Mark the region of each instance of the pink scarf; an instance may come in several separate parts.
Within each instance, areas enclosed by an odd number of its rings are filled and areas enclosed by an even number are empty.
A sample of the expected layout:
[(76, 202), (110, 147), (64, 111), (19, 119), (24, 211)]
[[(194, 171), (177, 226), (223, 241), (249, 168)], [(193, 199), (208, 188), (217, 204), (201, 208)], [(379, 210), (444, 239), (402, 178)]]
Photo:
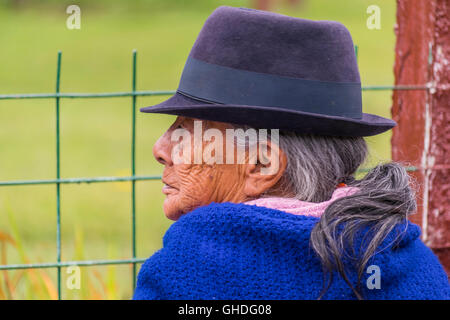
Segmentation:
[(349, 196), (353, 194), (358, 191), (358, 188), (352, 187), (342, 186), (344, 187), (338, 187), (333, 193), (331, 199), (323, 202), (317, 203), (302, 201), (298, 200), (294, 198), (281, 198), (277, 197), (261, 198), (243, 203), (249, 205), (255, 205), (260, 207), (264, 207), (278, 210), (297, 215), (303, 215), (307, 216), (320, 217), (327, 207), (334, 201), (342, 197)]

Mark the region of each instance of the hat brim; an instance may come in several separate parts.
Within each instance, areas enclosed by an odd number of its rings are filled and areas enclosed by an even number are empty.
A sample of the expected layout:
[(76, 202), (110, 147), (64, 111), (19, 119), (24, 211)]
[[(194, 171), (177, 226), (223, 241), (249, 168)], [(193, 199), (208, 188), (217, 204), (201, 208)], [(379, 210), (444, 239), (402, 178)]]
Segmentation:
[(172, 97), (161, 103), (152, 106), (141, 108), (140, 111), (146, 113), (155, 113), (175, 115), (205, 120), (217, 121), (251, 126), (257, 128), (276, 129), (294, 131), (299, 133), (349, 137), (372, 136), (386, 131), (392, 128), (396, 125), (396, 121), (372, 114), (363, 113), (361, 119), (357, 119), (312, 113), (274, 107), (251, 106), (245, 105), (232, 105), (208, 103), (188, 97), (177, 92)]

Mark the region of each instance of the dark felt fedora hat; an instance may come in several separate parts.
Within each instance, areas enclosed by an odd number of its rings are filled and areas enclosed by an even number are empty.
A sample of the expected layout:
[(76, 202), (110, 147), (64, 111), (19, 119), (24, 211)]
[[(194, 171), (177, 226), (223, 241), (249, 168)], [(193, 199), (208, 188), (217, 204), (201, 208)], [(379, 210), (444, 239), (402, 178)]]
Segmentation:
[(184, 68), (177, 92), (171, 98), (157, 105), (141, 108), (141, 112), (170, 114), (202, 119), (249, 125), (258, 128), (275, 128), (303, 133), (338, 136), (371, 136), (388, 130), (396, 125), (395, 121), (375, 115), (362, 112), (360, 78), (352, 38), (345, 26), (334, 21), (312, 21), (259, 10), (220, 6), (209, 16), (191, 50)]

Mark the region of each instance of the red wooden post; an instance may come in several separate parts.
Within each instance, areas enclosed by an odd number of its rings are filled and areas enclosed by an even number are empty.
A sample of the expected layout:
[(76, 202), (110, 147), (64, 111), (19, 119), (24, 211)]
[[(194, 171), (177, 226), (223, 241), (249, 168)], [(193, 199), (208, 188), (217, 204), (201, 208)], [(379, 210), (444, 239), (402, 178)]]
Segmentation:
[(408, 91), (400, 90), (394, 91), (392, 112), (393, 118), (400, 124), (393, 130), (392, 145), (392, 159), (399, 161), (405, 161), (421, 169), (412, 173), (419, 185), (417, 199), (419, 204), (418, 211), (410, 220), (422, 226), (422, 239), (438, 256), (450, 276), (450, 84), (449, 60), (450, 44), (450, 2), (446, 0), (433, 0), (421, 1), (397, 0), (396, 55), (394, 71), (396, 85), (427, 85), (429, 89)]

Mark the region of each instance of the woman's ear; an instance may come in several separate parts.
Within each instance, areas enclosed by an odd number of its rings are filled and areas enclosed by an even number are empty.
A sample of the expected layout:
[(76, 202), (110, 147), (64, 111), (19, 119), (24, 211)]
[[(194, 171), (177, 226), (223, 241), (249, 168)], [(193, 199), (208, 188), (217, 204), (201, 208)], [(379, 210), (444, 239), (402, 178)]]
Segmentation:
[(287, 155), (279, 148), (277, 144), (273, 143), (270, 140), (263, 143), (259, 143), (257, 148), (258, 150), (256, 161), (251, 161), (246, 165), (245, 174), (245, 180), (244, 193), (249, 198), (255, 198), (274, 187), (279, 182), (285, 171), (287, 166)]

